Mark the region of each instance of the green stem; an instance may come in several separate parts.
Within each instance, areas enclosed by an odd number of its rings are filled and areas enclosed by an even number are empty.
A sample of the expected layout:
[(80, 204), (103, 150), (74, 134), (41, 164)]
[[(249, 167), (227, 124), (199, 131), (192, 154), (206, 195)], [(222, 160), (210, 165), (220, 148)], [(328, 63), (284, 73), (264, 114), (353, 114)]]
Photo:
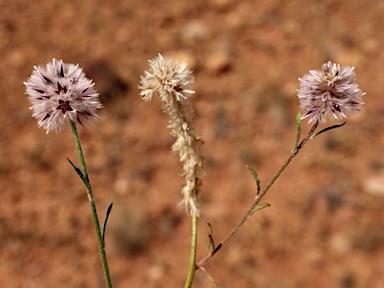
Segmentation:
[(292, 153), (285, 162), (276, 173), (264, 189), (254, 200), (251, 206), (237, 224), (231, 231), (220, 243), (218, 247), (222, 247), (225, 243), (233, 237), (233, 236), (244, 223), (252, 216), (254, 208), (257, 206), (263, 197), (268, 191), (277, 179), (297, 154)]
[[(192, 226), (191, 247), (191, 251), (190, 256), (189, 267), (186, 281), (185, 286), (185, 288), (189, 288), (192, 287), (193, 282), (196, 269), (196, 260), (197, 240), (197, 227), (198, 219), (197, 212), (193, 210), (192, 211), (192, 216), (191, 214), (192, 222)], [(197, 203), (197, 196), (195, 196), (194, 199), (195, 203)]]
[(96, 206), (87, 171), (83, 153), (75, 122), (70, 121), (71, 126), (74, 137), (76, 148), (80, 162), (81, 166), (81, 170), (83, 175), (83, 182), (86, 187), (86, 189), (91, 209), (98, 242), (104, 273), (104, 275), (106, 282), (106, 287), (112, 288), (112, 283), (109, 270), (105, 249), (103, 241), (99, 222), (97, 213)]
[(307, 142), (313, 138), (314, 132), (318, 126), (319, 122), (316, 122), (311, 129), (305, 138), (298, 145), (298, 141), (300, 134), (300, 128), (299, 124), (296, 128), (296, 137), (295, 146), (292, 152), (283, 165), (279, 169), (266, 186), (261, 193), (256, 196), (250, 207), (236, 225), (219, 244), (216, 248), (199, 261), (196, 269), (198, 269), (203, 265), (219, 251), (223, 247), (226, 242), (228, 242), (244, 223), (253, 215), (255, 207), (257, 206), (265, 194), (266, 194), (277, 179)]

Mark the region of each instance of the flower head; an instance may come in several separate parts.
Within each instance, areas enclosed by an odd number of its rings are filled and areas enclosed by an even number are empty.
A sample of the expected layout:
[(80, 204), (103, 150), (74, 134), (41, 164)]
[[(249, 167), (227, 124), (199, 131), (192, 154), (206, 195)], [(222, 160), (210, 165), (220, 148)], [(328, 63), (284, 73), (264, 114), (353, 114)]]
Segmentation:
[(325, 116), (332, 116), (336, 119), (346, 118), (349, 114), (361, 111), (361, 106), (363, 104), (361, 97), (366, 94), (361, 90), (356, 82), (356, 75), (354, 71), (354, 67), (341, 66), (330, 61), (322, 65), (322, 70), (312, 70), (301, 78), (299, 78), (300, 84), (300, 88), (298, 91), (298, 97), (300, 101), (300, 106), (305, 112), (301, 119), (310, 117), (309, 123), (314, 122), (326, 122)]
[(188, 94), (194, 94), (193, 90), (186, 89), (186, 87), (194, 82), (193, 72), (187, 69), (185, 61), (181, 64), (168, 59), (159, 54), (157, 58), (149, 61), (150, 67), (149, 71), (145, 71), (145, 75), (140, 77), (141, 81), (139, 87), (141, 91), (140, 94), (143, 100), (150, 101), (154, 94), (159, 95), (162, 101), (181, 101), (182, 99), (186, 99)]
[(85, 120), (90, 123), (94, 123), (92, 118), (98, 118), (96, 112), (103, 107), (99, 100), (99, 93), (93, 88), (94, 83), (86, 77), (81, 68), (73, 64), (66, 64), (61, 60), (54, 59), (45, 66), (35, 66), (32, 74), (28, 81), (24, 83), (26, 87), (26, 92), (29, 96), (28, 98), (32, 105), (30, 108), (33, 112), (32, 116), (37, 119), (39, 127), (43, 127), (48, 133), (52, 131), (59, 132), (63, 127), (67, 119), (78, 122), (83, 125)]
[(183, 170), (182, 175), (186, 178), (181, 192), (185, 198), (181, 203), (185, 208), (188, 213), (194, 212), (198, 214), (198, 209), (194, 197), (199, 193), (205, 173), (203, 166), (203, 157), (198, 153), (203, 142), (194, 126), (194, 112), (192, 108), (187, 95), (195, 92), (185, 87), (194, 82), (192, 71), (186, 69), (186, 63), (173, 62), (160, 55), (156, 58), (149, 61), (150, 65), (149, 69), (141, 78), (139, 89), (141, 90), (140, 94), (143, 100), (148, 101), (152, 99), (153, 95), (158, 95), (163, 103), (162, 107), (164, 111), (170, 117), (168, 128), (172, 129), (170, 134), (177, 138), (176, 142), (172, 145), (172, 151), (179, 156), (180, 160), (183, 164)]

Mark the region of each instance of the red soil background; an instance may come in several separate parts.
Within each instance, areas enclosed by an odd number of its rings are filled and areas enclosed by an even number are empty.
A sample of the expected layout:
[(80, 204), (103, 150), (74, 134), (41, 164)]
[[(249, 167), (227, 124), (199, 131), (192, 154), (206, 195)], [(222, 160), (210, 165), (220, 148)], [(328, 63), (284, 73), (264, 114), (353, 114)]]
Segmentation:
[[(363, 112), (350, 118), (344, 127), (322, 134), (301, 151), (264, 199), (271, 207), (256, 213), (235, 236), (205, 267), (222, 287), (330, 287), (384, 287), (384, 170), (383, 139), (384, 103), (383, 98), (384, 55), (383, 51), (384, 3), (378, 0), (320, 1), (290, 0), (232, 1), (228, 0), (190, 1), (105, 1), (95, 0), (73, 1), (35, 1), (14, 0), (0, 2), (0, 36), (2, 101), (0, 107), (1, 134), (0, 141), (0, 287), (105, 287), (91, 215), (84, 187), (67, 162), (66, 156), (78, 163), (69, 126), (56, 136), (39, 129), (31, 115), (23, 84), (31, 74), (34, 65), (46, 64), (53, 58), (80, 65), (95, 82), (103, 105), (99, 125), (79, 129), (101, 220), (109, 204), (114, 203), (106, 236), (107, 250), (114, 287), (183, 287), (189, 259), (190, 219), (176, 205), (181, 199), (180, 162), (169, 151), (174, 140), (166, 127), (168, 119), (162, 112), (160, 102), (144, 103), (138, 95), (139, 77), (158, 53), (186, 62), (196, 75), (195, 94), (191, 100), (196, 111), (197, 127), (205, 142), (203, 149), (207, 174), (200, 197), (198, 259), (206, 255), (207, 223), (212, 223), (216, 243), (227, 234), (249, 206), (256, 192), (256, 186), (245, 165), (255, 167), (264, 186), (289, 155), (294, 142), (298, 78), (329, 60), (345, 65), (355, 66), (359, 85), (367, 93)], [(215, 287), (199, 270), (193, 287)], [(311, 127), (305, 122), (302, 126), (304, 134)]]

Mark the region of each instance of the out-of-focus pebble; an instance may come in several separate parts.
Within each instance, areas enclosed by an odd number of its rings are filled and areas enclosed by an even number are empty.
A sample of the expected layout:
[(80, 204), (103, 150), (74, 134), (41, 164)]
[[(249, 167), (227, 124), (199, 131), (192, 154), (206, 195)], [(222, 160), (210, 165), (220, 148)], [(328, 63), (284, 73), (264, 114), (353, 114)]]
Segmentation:
[(187, 51), (183, 50), (178, 50), (180, 51), (171, 52), (166, 54), (165, 56), (181, 63), (184, 62), (187, 64), (187, 69), (192, 70), (193, 70), (197, 67), (197, 63), (196, 58), (193, 54)]
[(219, 52), (215, 52), (208, 56), (208, 57), (205, 63), (205, 67), (208, 72), (213, 75), (219, 75), (226, 71), (231, 67), (231, 63), (229, 54), (227, 52), (223, 51), (217, 51)]
[(372, 176), (367, 178), (363, 184), (363, 188), (366, 193), (378, 196), (384, 197), (384, 175), (379, 175), (377, 176)]

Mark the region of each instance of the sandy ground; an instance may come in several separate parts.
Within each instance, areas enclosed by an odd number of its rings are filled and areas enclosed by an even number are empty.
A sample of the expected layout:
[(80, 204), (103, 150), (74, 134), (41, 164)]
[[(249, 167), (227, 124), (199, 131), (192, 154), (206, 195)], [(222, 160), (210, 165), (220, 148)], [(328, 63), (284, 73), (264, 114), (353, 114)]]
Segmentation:
[[(255, 167), (264, 186), (291, 152), (294, 141), (298, 78), (329, 60), (345, 65), (355, 66), (359, 85), (367, 93), (363, 112), (350, 118), (345, 126), (319, 136), (301, 151), (264, 199), (272, 206), (255, 214), (236, 235), (205, 267), (222, 287), (324, 288), (365, 287), (384, 287), (384, 155), (383, 151), (384, 107), (383, 95), (384, 55), (383, 51), (384, 1), (317, 1), (291, 0), (232, 1), (228, 0), (190, 1), (111, 1), (1, 0), (0, 5), (0, 83), (2, 88), (0, 154), (0, 286), (9, 288), (58, 287), (104, 287), (96, 239), (84, 187), (67, 162), (66, 156), (78, 163), (69, 127), (59, 134), (45, 134), (32, 117), (23, 84), (31, 74), (34, 65), (46, 64), (53, 58), (80, 65), (95, 82), (104, 106), (98, 126), (79, 128), (99, 212), (101, 219), (111, 201), (115, 204), (107, 230), (106, 241), (114, 287), (183, 287), (189, 259), (190, 219), (176, 205), (181, 199), (180, 162), (169, 152), (173, 141), (167, 129), (167, 119), (158, 100), (145, 104), (138, 95), (139, 77), (158, 53), (176, 59), (186, 61), (195, 74), (194, 95), (191, 100), (196, 111), (197, 127), (205, 142), (203, 149), (207, 174), (200, 197), (198, 258), (205, 256), (207, 240), (207, 222), (212, 224), (216, 242), (226, 235), (249, 206), (256, 192), (256, 186), (245, 165)], [(193, 287), (215, 287), (199, 270)], [(307, 123), (302, 123), (303, 134), (311, 128)]]

